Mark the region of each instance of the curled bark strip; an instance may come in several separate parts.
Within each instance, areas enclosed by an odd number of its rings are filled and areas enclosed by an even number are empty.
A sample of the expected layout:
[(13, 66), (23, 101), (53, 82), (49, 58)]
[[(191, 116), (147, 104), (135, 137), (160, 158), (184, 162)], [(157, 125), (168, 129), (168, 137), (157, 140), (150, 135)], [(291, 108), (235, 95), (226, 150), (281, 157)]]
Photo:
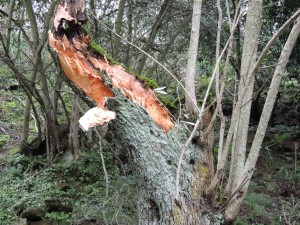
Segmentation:
[[(105, 55), (92, 49), (91, 46), (91, 39), (87, 33), (80, 27), (86, 20), (85, 16), (83, 13), (84, 9), (83, 0), (78, 1), (62, 0), (56, 13), (54, 22), (55, 32), (49, 32), (49, 45), (56, 51), (62, 68), (67, 77), (74, 83), (80, 87), (90, 98), (97, 102), (98, 107), (90, 112), (87, 119), (80, 119), (81, 125), (86, 131), (90, 128), (110, 121), (115, 118), (115, 114), (105, 108), (105, 104), (106, 98), (114, 97), (114, 90), (120, 89), (125, 96), (144, 108), (152, 119), (165, 131), (171, 129), (174, 125), (166, 109), (159, 103), (154, 95), (153, 91), (149, 89), (133, 75), (126, 72), (121, 66), (113, 64), (107, 60)], [(104, 79), (108, 79), (113, 86), (109, 88)], [(82, 121), (89, 121), (88, 123)]]

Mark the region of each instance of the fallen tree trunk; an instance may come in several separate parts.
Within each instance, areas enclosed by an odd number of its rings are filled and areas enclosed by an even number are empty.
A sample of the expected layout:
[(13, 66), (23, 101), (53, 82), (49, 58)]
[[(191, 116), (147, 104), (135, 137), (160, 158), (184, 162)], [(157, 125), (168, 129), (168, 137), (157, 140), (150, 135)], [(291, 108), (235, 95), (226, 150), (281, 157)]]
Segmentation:
[(205, 155), (197, 145), (190, 145), (183, 161), (180, 176), (181, 192), (176, 197), (176, 172), (179, 156), (187, 138), (184, 128), (176, 127), (170, 118), (167, 111), (157, 100), (154, 94), (134, 76), (128, 73), (118, 65), (114, 64), (95, 44), (81, 26), (85, 21), (83, 0), (74, 1), (68, 0), (61, 0), (54, 21), (55, 31), (49, 33), (49, 44), (57, 53), (62, 68), (67, 77), (78, 86), (99, 105), (87, 113), (80, 122), (84, 129), (110, 122), (108, 134), (115, 152), (126, 156), (130, 169), (138, 179), (138, 200), (139, 224), (148, 225), (178, 225), (207, 224), (203, 214), (209, 214), (203, 197), (204, 190), (209, 173)]

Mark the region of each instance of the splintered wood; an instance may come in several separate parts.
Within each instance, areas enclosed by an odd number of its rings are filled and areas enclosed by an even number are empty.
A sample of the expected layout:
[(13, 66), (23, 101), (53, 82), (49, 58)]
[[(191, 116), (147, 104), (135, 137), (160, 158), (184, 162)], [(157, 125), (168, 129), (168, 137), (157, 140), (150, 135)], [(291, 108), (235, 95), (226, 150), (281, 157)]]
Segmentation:
[[(57, 53), (60, 64), (65, 74), (71, 81), (77, 85), (92, 99), (98, 104), (98, 107), (89, 110), (79, 121), (81, 127), (85, 130), (102, 124), (108, 122), (116, 117), (115, 112), (109, 111), (105, 106), (105, 102), (107, 98), (114, 97), (113, 91), (105, 85), (104, 76), (110, 80), (113, 89), (121, 89), (125, 96), (141, 106), (145, 108), (150, 117), (164, 130), (167, 131), (174, 126), (174, 125), (167, 111), (157, 100), (153, 92), (144, 86), (135, 76), (128, 73), (119, 65), (114, 65), (106, 60), (105, 56), (94, 52), (89, 48), (90, 38), (81, 28), (81, 24), (86, 20), (83, 13), (84, 9), (83, 1), (66, 1), (62, 0), (57, 10), (54, 22), (55, 32), (49, 32), (49, 44)], [(64, 29), (64, 23), (69, 22), (68, 29)]]

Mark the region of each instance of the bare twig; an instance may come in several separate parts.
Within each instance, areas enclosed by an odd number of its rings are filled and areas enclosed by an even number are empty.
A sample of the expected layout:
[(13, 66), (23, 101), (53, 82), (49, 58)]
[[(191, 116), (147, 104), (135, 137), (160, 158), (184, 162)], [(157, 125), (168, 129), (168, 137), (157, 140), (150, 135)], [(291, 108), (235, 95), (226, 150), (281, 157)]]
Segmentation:
[(179, 91), (179, 83), (177, 83), (176, 90), (177, 95), (179, 102), (179, 112), (177, 121), (178, 123), (180, 119), (182, 114), (182, 108), (181, 99)]
[(296, 172), (297, 168), (297, 153), (299, 145), (297, 142), (294, 142), (294, 152), (295, 150), (294, 155), (294, 161), (295, 163), (294, 164), (294, 168)]
[(99, 152), (101, 157), (102, 165), (105, 177), (106, 191), (106, 195), (108, 198), (109, 182), (107, 170), (105, 164), (104, 155), (103, 157), (102, 142), (102, 138), (98, 130), (95, 128), (94, 130), (96, 133), (99, 139)]

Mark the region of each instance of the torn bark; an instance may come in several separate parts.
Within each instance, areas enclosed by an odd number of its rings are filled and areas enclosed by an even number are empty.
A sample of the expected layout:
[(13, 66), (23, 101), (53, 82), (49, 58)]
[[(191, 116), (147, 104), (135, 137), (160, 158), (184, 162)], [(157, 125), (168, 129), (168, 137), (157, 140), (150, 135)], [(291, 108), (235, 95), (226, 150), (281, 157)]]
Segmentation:
[(167, 131), (174, 126), (168, 112), (158, 101), (152, 91), (146, 88), (135, 76), (128, 73), (120, 66), (112, 63), (107, 60), (106, 56), (94, 50), (91, 46), (91, 39), (87, 33), (81, 28), (81, 24), (85, 21), (85, 17), (83, 13), (83, 6), (80, 0), (74, 7), (69, 5), (73, 2), (66, 1), (62, 1), (58, 8), (54, 22), (56, 31), (54, 32), (49, 32), (49, 44), (58, 54), (59, 61), (64, 72), (69, 79), (80, 87), (91, 98), (98, 103), (98, 107), (93, 109), (86, 117), (80, 120), (82, 128), (86, 130), (94, 126), (101, 125), (115, 118), (115, 113), (108, 110), (105, 107), (106, 98), (114, 97), (117, 89), (120, 89), (124, 95), (144, 108), (152, 119), (165, 131)]

